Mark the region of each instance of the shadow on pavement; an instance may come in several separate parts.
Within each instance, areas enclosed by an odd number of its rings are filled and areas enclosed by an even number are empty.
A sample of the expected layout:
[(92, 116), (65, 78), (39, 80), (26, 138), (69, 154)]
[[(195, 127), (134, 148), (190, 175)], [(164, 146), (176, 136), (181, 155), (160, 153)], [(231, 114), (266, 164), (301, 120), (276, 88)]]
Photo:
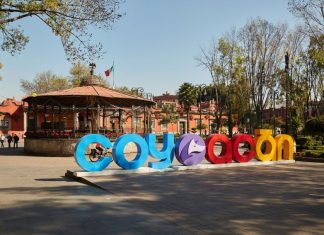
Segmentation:
[[(280, 167), (269, 167), (264, 166), (235, 169), (225, 169), (164, 173), (141, 175), (120, 175), (97, 179), (97, 183), (108, 191), (104, 191), (83, 185), (75, 186), (2, 188), (1, 193), (23, 195), (17, 206), (9, 208), (3, 207), (0, 210), (0, 233), (5, 234), (104, 234), (255, 234), (316, 234), (322, 232), (324, 228), (322, 220), (324, 216), (324, 176), (319, 170), (315, 173), (303, 168), (292, 170), (288, 166)], [(36, 202), (22, 199), (25, 194), (36, 195), (41, 198)], [(14, 221), (21, 221), (18, 227)]]
[(6, 148), (0, 148), (0, 155), (9, 156), (20, 156), (27, 155), (24, 152), (24, 147), (12, 148), (4, 147)]

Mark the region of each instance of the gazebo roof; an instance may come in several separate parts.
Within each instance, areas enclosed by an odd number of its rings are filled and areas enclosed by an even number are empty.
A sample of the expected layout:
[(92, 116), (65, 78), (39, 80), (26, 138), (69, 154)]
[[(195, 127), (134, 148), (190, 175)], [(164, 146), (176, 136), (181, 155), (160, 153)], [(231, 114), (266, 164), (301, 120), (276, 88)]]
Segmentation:
[(70, 106), (75, 105), (76, 107), (80, 107), (85, 106), (91, 104), (98, 103), (102, 105), (110, 105), (120, 107), (131, 107), (132, 105), (139, 106), (151, 106), (155, 104), (154, 101), (135, 96), (130, 95), (113, 89), (100, 86), (96, 85), (88, 85), (86, 86), (76, 87), (74, 88), (50, 92), (27, 97), (22, 100), (26, 102), (38, 104), (43, 105), (55, 105)]

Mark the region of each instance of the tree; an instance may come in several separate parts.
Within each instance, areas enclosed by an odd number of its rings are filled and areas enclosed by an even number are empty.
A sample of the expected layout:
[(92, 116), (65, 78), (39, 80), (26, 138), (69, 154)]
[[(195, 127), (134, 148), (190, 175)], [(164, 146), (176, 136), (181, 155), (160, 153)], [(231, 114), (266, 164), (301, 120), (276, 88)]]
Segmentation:
[(189, 114), (191, 109), (191, 105), (194, 105), (196, 102), (196, 94), (197, 94), (195, 86), (194, 86), (190, 83), (184, 82), (186, 83), (181, 84), (178, 91), (178, 96), (179, 102), (183, 105), (185, 112), (186, 110), (187, 118), (187, 132), (189, 132), (190, 128), (189, 119), (190, 121)]
[[(74, 64), (70, 70), (70, 73), (69, 82), (72, 87), (76, 87), (80, 86), (83, 80), (88, 78), (90, 75), (90, 68), (84, 64), (83, 64), (79, 62), (75, 64)], [(94, 75), (95, 77), (98, 81), (100, 85), (106, 87), (110, 87), (110, 85), (108, 81), (103, 76), (99, 75)]]
[(320, 38), (324, 33), (324, 5), (323, 0), (290, 0), (288, 4), (288, 10), (292, 13), (297, 17), (303, 20), (305, 25), (304, 32), (320, 47), (323, 52), (324, 50), (324, 42)]
[(170, 122), (172, 125), (172, 132), (173, 130), (173, 125), (175, 122), (176, 124), (179, 119), (178, 115), (177, 114), (176, 107), (174, 105), (168, 104), (163, 104), (161, 110), (163, 114), (162, 113), (161, 124), (166, 124), (167, 126)]
[[(228, 118), (229, 135), (232, 135), (232, 128), (233, 124), (232, 119), (232, 115), (233, 111), (237, 112), (241, 111), (243, 107), (247, 107), (246, 96), (246, 83), (243, 78), (244, 77), (243, 58), (242, 50), (239, 45), (236, 31), (232, 30), (231, 32), (225, 34), (225, 36), (221, 37), (216, 44), (212, 45), (208, 52), (202, 51), (203, 55), (197, 59), (200, 65), (202, 65), (208, 69), (212, 77), (215, 91), (216, 110), (215, 111), (216, 122), (217, 130), (220, 126), (223, 112), (226, 111)], [(243, 106), (238, 105), (238, 101), (242, 100)], [(241, 92), (242, 88), (244, 92)]]
[(51, 91), (53, 91), (70, 88), (68, 79), (66, 77), (62, 77), (54, 74), (50, 71), (48, 71), (36, 75), (36, 77), (33, 81), (23, 80), (20, 81), (22, 90), (24, 91), (26, 95), (30, 95), (35, 92), (36, 94), (45, 93)]
[(68, 59), (74, 61), (78, 59), (83, 60), (87, 59), (92, 61), (102, 55), (102, 47), (100, 43), (96, 45), (92, 43), (93, 38), (90, 32), (90, 26), (94, 26), (103, 29), (107, 30), (111, 28), (113, 23), (122, 16), (118, 13), (120, 3), (123, 0), (99, 0), (95, 1), (85, 0), (72, 0), (68, 1), (54, 0), (1, 0), (0, 9), (0, 18), (1, 46), (2, 50), (14, 54), (24, 49), (29, 40), (21, 28), (14, 23), (30, 17), (43, 23), (51, 29), (54, 35), (59, 37), (61, 41)]
[(88, 66), (79, 62), (75, 64), (74, 64), (72, 68), (70, 70), (70, 76), (71, 74), (70, 80), (71, 84), (73, 87), (77, 87), (80, 86), (82, 79), (86, 78), (90, 74), (90, 70)]
[(222, 60), (219, 55), (219, 51), (216, 42), (213, 42), (210, 48), (206, 50), (201, 47), (201, 56), (194, 58), (198, 61), (198, 65), (202, 66), (208, 69), (209, 72), (212, 79), (212, 84), (207, 87), (207, 92), (211, 98), (215, 100), (216, 105), (214, 113), (215, 119), (215, 129), (218, 130), (221, 124), (221, 119), (226, 106), (226, 88), (219, 75), (220, 73), (219, 68), (222, 62)]
[(241, 30), (240, 35), (240, 39), (244, 57), (245, 77), (248, 79), (253, 107), (256, 112), (257, 118), (257, 122), (261, 127), (262, 119), (262, 110), (270, 103), (270, 96), (274, 88), (277, 89), (278, 85), (276, 79), (276, 75), (281, 66), (285, 51), (284, 45), (287, 27), (285, 24), (279, 24), (275, 25), (261, 18), (257, 18), (249, 21)]

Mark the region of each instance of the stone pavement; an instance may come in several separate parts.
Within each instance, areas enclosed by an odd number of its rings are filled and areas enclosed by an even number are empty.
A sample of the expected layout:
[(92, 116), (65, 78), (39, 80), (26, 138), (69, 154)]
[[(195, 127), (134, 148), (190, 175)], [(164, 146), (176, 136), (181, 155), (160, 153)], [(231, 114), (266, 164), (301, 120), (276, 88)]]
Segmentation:
[(106, 177), (92, 177), (88, 180), (101, 186), (104, 190), (89, 186), (64, 177), (66, 170), (79, 170), (73, 158), (57, 157), (25, 156), (21, 148), (16, 149), (0, 149), (0, 234), (149, 234), (324, 234), (324, 164), (300, 162), (293, 164), (283, 165), (243, 167), (226, 169), (200, 170), (146, 174), (118, 175)]

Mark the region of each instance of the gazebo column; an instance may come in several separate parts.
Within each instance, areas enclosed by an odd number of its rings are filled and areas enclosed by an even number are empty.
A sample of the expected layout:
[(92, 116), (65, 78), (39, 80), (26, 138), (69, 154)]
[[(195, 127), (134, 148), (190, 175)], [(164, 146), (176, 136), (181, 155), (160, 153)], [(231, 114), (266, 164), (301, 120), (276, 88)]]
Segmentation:
[(105, 107), (103, 107), (103, 116), (102, 114), (103, 117), (102, 119), (103, 123), (103, 127), (105, 131), (106, 129), (106, 119), (105, 121), (106, 117)]
[(98, 103), (97, 108), (97, 118), (96, 125), (97, 133), (99, 134), (100, 120), (100, 106)]
[(34, 131), (37, 131), (37, 123), (38, 121), (37, 118), (38, 120), (37, 116), (38, 114), (37, 109), (37, 105), (34, 104), (33, 107), (34, 123)]
[(52, 116), (51, 125), (51, 130), (53, 133), (54, 129), (55, 116), (54, 111), (54, 105), (52, 105), (51, 112)]
[(148, 107), (147, 116), (147, 121), (148, 129), (148, 133), (152, 133), (151, 117), (151, 111)]
[(61, 110), (62, 112), (61, 108), (61, 104), (59, 107), (59, 132), (61, 136), (62, 126), (62, 117)]
[(27, 108), (27, 116), (26, 114), (27, 118), (27, 123), (26, 121), (27, 125), (27, 131), (32, 131), (31, 124), (30, 126), (30, 121), (29, 120), (31, 119), (31, 115), (32, 107), (30, 104)]
[(131, 111), (131, 133), (134, 133), (134, 107), (132, 104)]
[(76, 126), (77, 118), (75, 110), (75, 105), (72, 106), (73, 116), (73, 135), (75, 138)]
[(117, 110), (119, 111), (119, 132), (123, 132), (123, 125), (122, 121), (123, 111), (122, 109)]

